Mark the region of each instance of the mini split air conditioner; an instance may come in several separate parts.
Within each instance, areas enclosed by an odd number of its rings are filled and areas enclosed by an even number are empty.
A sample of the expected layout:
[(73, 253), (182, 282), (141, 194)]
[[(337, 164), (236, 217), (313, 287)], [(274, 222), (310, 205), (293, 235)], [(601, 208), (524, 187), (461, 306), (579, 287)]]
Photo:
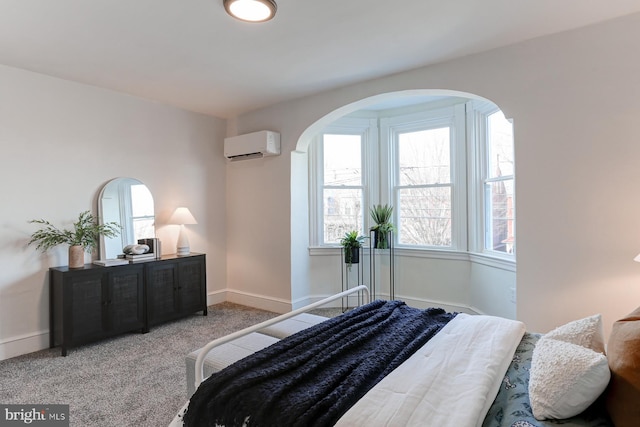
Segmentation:
[(225, 138), (224, 143), (224, 154), (226, 158), (234, 161), (278, 155), (280, 154), (280, 133), (269, 131), (260, 131), (233, 137)]

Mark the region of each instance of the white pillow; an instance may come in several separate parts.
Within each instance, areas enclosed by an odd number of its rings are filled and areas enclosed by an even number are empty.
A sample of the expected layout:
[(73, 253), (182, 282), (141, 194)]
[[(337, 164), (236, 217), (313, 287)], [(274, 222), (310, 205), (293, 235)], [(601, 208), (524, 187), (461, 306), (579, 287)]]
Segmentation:
[(592, 316), (570, 322), (551, 331), (544, 336), (546, 338), (551, 338), (585, 347), (604, 354), (605, 352), (602, 319), (600, 313)]
[(529, 392), (531, 405), (534, 417), (539, 420), (568, 418), (579, 414), (589, 407), (602, 393), (607, 387), (610, 377), (610, 372), (607, 359), (604, 353), (602, 324), (600, 315), (596, 315), (561, 326), (541, 338), (534, 349), (529, 384)]

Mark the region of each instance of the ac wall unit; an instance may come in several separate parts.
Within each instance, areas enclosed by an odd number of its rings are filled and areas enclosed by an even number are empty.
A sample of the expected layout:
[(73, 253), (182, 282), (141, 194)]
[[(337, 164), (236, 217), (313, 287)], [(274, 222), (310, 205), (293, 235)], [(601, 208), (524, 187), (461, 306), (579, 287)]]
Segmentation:
[(227, 138), (224, 139), (224, 154), (226, 158), (234, 161), (278, 155), (280, 154), (280, 133), (269, 131), (260, 131), (256, 132)]

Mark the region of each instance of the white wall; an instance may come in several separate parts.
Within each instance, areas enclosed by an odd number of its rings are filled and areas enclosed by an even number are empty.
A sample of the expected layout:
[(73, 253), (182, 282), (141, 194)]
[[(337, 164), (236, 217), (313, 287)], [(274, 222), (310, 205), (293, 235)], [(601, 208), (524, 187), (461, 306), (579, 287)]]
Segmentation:
[[(228, 285), (239, 293), (250, 292), (256, 297), (287, 299), (298, 284), (290, 282), (292, 268), (296, 278), (302, 276), (291, 263), (291, 244), (287, 238), (300, 221), (290, 210), (291, 152), (296, 149), (302, 135), (311, 125), (347, 105), (383, 93), (419, 89), (447, 89), (470, 93), (490, 99), (514, 120), (516, 146), (518, 267), (517, 272), (517, 317), (525, 321), (530, 330), (544, 332), (566, 321), (598, 312), (603, 313), (607, 331), (614, 320), (630, 311), (640, 303), (640, 266), (630, 261), (640, 250), (640, 198), (634, 189), (640, 180), (638, 130), (635, 124), (640, 116), (640, 60), (637, 54), (637, 41), (640, 37), (640, 15), (636, 14), (582, 29), (542, 38), (444, 63), (354, 85), (265, 108), (234, 120), (234, 132), (243, 133), (263, 129), (281, 131), (283, 155), (267, 161), (252, 161), (228, 174), (228, 186), (236, 195), (228, 199), (228, 217), (245, 216), (242, 212), (261, 212), (260, 223), (269, 227), (246, 226), (240, 221), (229, 221)], [(276, 205), (263, 209), (265, 182)], [(260, 274), (248, 274), (242, 269), (255, 264), (260, 266)]]
[[(395, 298), (406, 301), (409, 305), (420, 308), (441, 307), (447, 310), (479, 314), (489, 314), (513, 319), (517, 318), (515, 300), (512, 300), (512, 290), (516, 285), (516, 274), (513, 270), (513, 266), (491, 265), (471, 260), (467, 253), (456, 253), (447, 255), (435, 254), (424, 256), (416, 251), (396, 249), (394, 269)], [(343, 281), (352, 288), (356, 283), (372, 285), (371, 274), (370, 254), (368, 250), (363, 251), (363, 267), (359, 278), (355, 265), (348, 274), (342, 265), (340, 250), (314, 249), (308, 261), (301, 266), (307, 269), (305, 277), (292, 279), (292, 295), (298, 292), (297, 287), (305, 289), (304, 297), (292, 298), (294, 309), (342, 290)], [(376, 297), (389, 298), (390, 269), (388, 251), (378, 251), (375, 263), (375, 286)], [(294, 262), (292, 266), (293, 271), (298, 271), (300, 266)], [(305, 255), (309, 252), (303, 249), (301, 253)]]
[[(460, 254), (449, 259), (416, 256), (416, 252), (406, 250), (396, 249), (393, 273), (395, 298), (405, 301), (411, 306), (423, 308), (438, 306), (451, 311), (460, 311), (472, 313), (487, 312), (487, 306), (478, 307), (473, 304), (471, 285), (472, 281), (471, 266), (467, 256)], [(342, 290), (342, 280), (351, 287), (359, 283), (369, 285), (376, 298), (388, 299), (390, 295), (390, 259), (388, 251), (376, 251), (374, 264), (370, 263), (370, 253), (368, 249), (363, 252), (361, 270), (358, 278), (357, 266), (353, 264), (350, 274), (343, 266), (339, 250), (316, 250), (311, 257), (308, 279), (312, 291), (305, 304)], [(474, 284), (482, 280), (482, 274), (474, 279)], [(505, 317), (515, 318), (515, 306), (510, 315)], [(371, 269), (374, 269), (375, 283), (371, 277)], [(504, 310), (490, 314), (504, 315)]]
[(176, 206), (187, 205), (198, 221), (198, 225), (188, 226), (192, 251), (207, 253), (208, 290), (213, 299), (225, 288), (226, 268), (226, 248), (224, 196), (225, 188), (225, 164), (222, 154), (222, 143), (226, 130), (224, 121), (109, 91), (12, 68), (0, 66), (0, 198), (2, 205), (0, 212), (0, 359), (48, 347), (48, 267), (68, 264), (66, 247), (60, 247), (44, 255), (26, 244), (37, 225), (27, 223), (31, 219), (44, 218), (60, 226), (69, 226), (82, 210), (91, 210), (96, 213), (97, 196), (102, 186), (112, 178), (122, 176), (138, 178), (150, 188), (155, 200), (158, 233), (165, 253), (175, 252), (178, 226), (166, 225), (167, 219)]
[[(601, 311), (607, 326), (640, 303), (640, 265), (630, 261), (640, 250), (640, 205), (635, 189), (640, 177), (637, 121), (640, 113), (640, 63), (635, 42), (640, 38), (640, 14), (608, 22), (267, 107), (227, 122), (105, 90), (0, 66), (0, 189), (0, 359), (48, 346), (48, 267), (67, 264), (66, 250), (62, 247), (44, 256), (25, 244), (34, 228), (27, 220), (41, 217), (66, 226), (83, 210), (95, 208), (97, 194), (104, 183), (117, 176), (134, 176), (147, 184), (156, 200), (158, 231), (165, 252), (171, 252), (177, 236), (177, 227), (164, 224), (177, 205), (188, 205), (200, 223), (189, 227), (192, 250), (207, 253), (210, 302), (226, 299), (280, 311), (317, 292), (306, 281), (310, 274), (328, 275), (327, 294), (337, 285), (325, 267), (315, 266), (298, 251), (306, 250), (308, 218), (299, 212), (304, 202), (291, 196), (304, 197), (297, 179), (305, 156), (295, 152), (311, 125), (349, 113), (349, 104), (386, 93), (419, 89), (455, 90), (484, 97), (496, 103), (515, 122), (518, 226), (517, 317), (527, 322), (530, 330), (542, 332), (569, 320)], [(264, 129), (281, 131), (283, 156), (226, 165), (222, 155), (222, 137)], [(470, 289), (436, 290), (444, 296), (481, 309), (496, 295), (505, 299), (505, 289), (494, 290), (491, 281), (503, 283), (506, 278), (485, 269), (481, 292), (477, 283)]]

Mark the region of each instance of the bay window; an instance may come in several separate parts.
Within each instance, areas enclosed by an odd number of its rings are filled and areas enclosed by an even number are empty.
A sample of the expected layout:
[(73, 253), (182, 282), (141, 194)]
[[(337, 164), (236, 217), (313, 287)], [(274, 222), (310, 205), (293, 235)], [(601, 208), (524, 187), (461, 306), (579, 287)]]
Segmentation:
[(371, 221), (369, 210), (373, 204), (388, 204), (394, 207), (393, 215), (395, 248), (402, 249), (481, 252), (489, 256), (512, 257), (515, 252), (515, 197), (513, 131), (511, 124), (493, 104), (454, 98), (449, 101), (440, 101), (436, 107), (426, 104), (408, 111), (372, 110), (339, 120), (322, 132), (313, 142), (310, 149), (311, 243), (314, 247), (336, 247), (344, 233), (355, 230), (367, 237)]

